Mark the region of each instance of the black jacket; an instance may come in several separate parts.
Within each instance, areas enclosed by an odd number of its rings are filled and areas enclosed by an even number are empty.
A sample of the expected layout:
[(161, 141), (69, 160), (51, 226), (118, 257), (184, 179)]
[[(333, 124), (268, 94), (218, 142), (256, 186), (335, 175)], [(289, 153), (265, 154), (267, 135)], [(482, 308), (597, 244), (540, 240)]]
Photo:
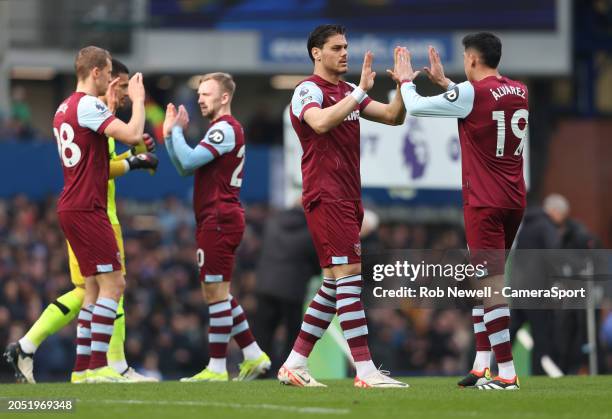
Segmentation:
[(256, 276), (256, 294), (272, 296), (291, 302), (302, 302), (305, 296), (307, 284), (311, 278), (321, 272), (316, 252), (308, 229), (304, 213), (301, 209), (293, 208), (278, 213), (270, 217), (266, 225), (260, 258), (257, 265)]
[(528, 209), (524, 217), (522, 225), (517, 238), (517, 249), (559, 249), (561, 246), (561, 239), (558, 227), (554, 223), (542, 209), (538, 208)]

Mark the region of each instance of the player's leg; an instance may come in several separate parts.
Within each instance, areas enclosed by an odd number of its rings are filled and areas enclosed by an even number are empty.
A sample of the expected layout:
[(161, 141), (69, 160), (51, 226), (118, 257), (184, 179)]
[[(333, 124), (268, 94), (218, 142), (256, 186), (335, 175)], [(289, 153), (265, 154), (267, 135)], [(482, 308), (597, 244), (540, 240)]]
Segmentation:
[[(115, 371), (121, 374), (127, 373), (129, 367), (127, 363), (124, 348), (124, 344), (126, 335), (125, 328), (125, 322), (124, 299), (122, 295), (119, 301), (117, 309), (117, 313), (111, 338), (107, 354), (107, 362)], [(112, 227), (120, 254), (121, 258), (121, 270), (124, 277), (126, 276), (125, 257), (121, 227), (119, 224), (113, 224)]]
[(47, 306), (41, 315), (24, 336), (16, 343), (11, 343), (7, 346), (4, 356), (8, 363), (14, 367), (17, 382), (35, 383), (33, 372), (33, 356), (37, 349), (47, 337), (55, 333), (68, 324), (77, 316), (82, 305), (85, 292), (84, 287), (84, 279), (81, 275), (77, 261), (71, 248), (68, 243), (69, 264), (72, 282), (75, 288), (59, 297), (53, 302)]
[(22, 348), (27, 352), (34, 353), (46, 338), (56, 333), (71, 322), (77, 315), (82, 305), (84, 294), (84, 287), (75, 287), (74, 289), (62, 295), (46, 307), (41, 315), (19, 342)]
[(305, 213), (308, 226), (323, 272), (324, 279), (320, 288), (312, 299), (304, 316), (298, 336), (288, 357), (279, 370), (277, 377), (281, 383), (302, 387), (320, 387), (324, 385), (316, 381), (310, 374), (308, 369), (307, 360), (314, 346), (328, 328), (336, 312), (336, 285), (332, 270), (330, 269), (332, 253), (329, 243), (327, 224), (328, 218), (326, 203), (316, 202), (306, 208)]
[[(132, 381), (137, 382), (158, 382), (156, 378), (145, 376), (130, 368), (127, 362), (124, 348), (126, 337), (126, 323), (124, 305), (124, 296), (122, 295), (118, 303), (115, 321), (112, 335), (109, 344), (107, 355), (107, 364), (120, 374)], [(121, 263), (121, 271), (124, 277), (126, 277), (126, 271), (125, 256), (122, 232), (120, 224), (113, 224), (112, 226), (120, 255)]]
[(71, 383), (81, 383), (86, 381), (91, 357), (91, 324), (92, 316), (99, 289), (94, 276), (90, 276), (83, 279), (85, 287), (85, 292), (82, 306), (78, 315), (76, 346), (76, 355), (75, 362), (71, 376)]
[(232, 328), (230, 337), (235, 339), (243, 354), (244, 360), (239, 366), (239, 375), (234, 379), (237, 381), (249, 381), (266, 374), (271, 365), (271, 361), (267, 354), (263, 352), (254, 337), (243, 309), (234, 296), (230, 295), (228, 297), (231, 306), (232, 322)]
[(124, 299), (122, 295), (117, 306), (116, 318), (114, 324), (113, 333), (110, 340), (107, 355), (107, 359), (108, 365), (112, 367), (116, 371), (121, 374), (126, 373), (129, 367), (126, 360), (124, 348), (125, 336), (125, 314), (123, 305)]
[(235, 249), (239, 243), (242, 234), (240, 234), (236, 245), (229, 246), (228, 235), (214, 230), (207, 230), (199, 229), (196, 235), (198, 248), (196, 253), (204, 300), (208, 303), (209, 319), (208, 341), (209, 345), (209, 362), (205, 369), (193, 376), (180, 379), (184, 382), (211, 381), (211, 382), (228, 381), (228, 376), (226, 364), (227, 349), (233, 325), (232, 310), (229, 295), (230, 283)]
[(114, 326), (120, 299), (125, 289), (125, 280), (119, 266), (119, 269), (111, 272), (99, 274), (95, 276), (95, 280), (99, 288), (99, 292), (93, 308), (91, 320), (91, 354), (89, 366), (88, 382), (126, 382), (130, 380), (115, 371), (112, 367), (108, 366), (107, 355), (110, 339), (113, 334)]
[(355, 386), (365, 388), (373, 387), (386, 388), (409, 387), (406, 383), (395, 380), (378, 370), (372, 360), (367, 341), (368, 330), (366, 317), (361, 295), (363, 287), (363, 280), (361, 274), (361, 254), (360, 233), (363, 217), (363, 209), (360, 203), (346, 202), (332, 206), (334, 213), (329, 215), (329, 219), (335, 221), (327, 224), (330, 231), (330, 242), (332, 249), (331, 268), (333, 275), (336, 279), (336, 308), (341, 327), (350, 349), (356, 368)]
[(478, 281), (483, 285), (491, 288), (491, 297), (483, 299), (484, 307), (483, 319), (489, 338), (490, 344), (498, 366), (498, 375), (489, 382), (477, 386), (478, 389), (489, 390), (512, 390), (519, 389), (519, 381), (515, 370), (512, 353), (512, 346), (510, 336), (510, 310), (506, 299), (501, 292), (505, 284), (504, 274), (505, 266), (505, 250), (511, 246), (522, 218), (522, 212), (516, 214), (511, 211), (492, 208), (479, 208), (480, 229), (484, 232), (480, 248), (487, 250), (482, 255), (487, 261), (487, 276)]
[[(85, 282), (86, 290), (83, 308), (80, 312), (78, 333), (82, 333), (82, 329), (86, 329), (89, 317), (90, 337), (82, 336), (82, 349), (86, 349), (88, 342), (90, 347), (89, 363), (87, 367), (87, 382), (124, 382), (129, 381), (107, 365), (106, 355), (116, 315), (119, 300), (125, 288), (125, 281), (121, 271), (121, 264), (120, 255), (116, 239), (106, 211), (101, 208), (90, 212), (82, 212), (60, 213), (60, 223), (64, 232), (72, 247), (79, 264), (81, 272), (86, 278)], [(78, 364), (78, 370), (82, 372), (82, 364)]]
[(209, 313), (209, 322), (208, 339), (209, 345), (209, 362), (205, 369), (194, 376), (180, 379), (183, 382), (219, 382), (228, 381), (228, 376), (226, 362), (227, 350), (233, 324), (229, 294), (230, 282), (222, 282), (222, 275), (205, 275), (205, 279), (202, 283), (202, 289), (204, 298), (208, 305)]
[[(457, 384), (461, 387), (472, 387), (487, 382), (490, 378), (490, 369), (491, 349), (487, 330), (483, 320), (484, 312), (484, 306), (480, 300), (480, 304), (476, 304), (472, 309), (472, 320), (476, 352), (472, 368)], [(485, 257), (480, 250), (484, 246), (483, 241), (487, 238), (487, 233), (480, 228), (482, 214), (478, 208), (464, 206), (464, 222), (466, 239), (470, 253), (470, 263), (475, 265), (484, 262), (480, 259)], [(479, 288), (483, 285), (474, 277), (471, 283), (474, 288)]]
[(472, 308), (472, 317), (473, 329), (475, 337), (475, 345), (476, 353), (472, 368), (468, 374), (457, 383), (461, 387), (471, 387), (485, 383), (491, 379), (490, 370), (491, 348), (486, 327), (483, 320), (484, 314), (484, 304), (478, 304)]
[(331, 268), (324, 268), (323, 271), (324, 278), (321, 286), (313, 298), (303, 318), (299, 333), (292, 349), (284, 365), (290, 369), (307, 367), (307, 360), (315, 345), (325, 332), (329, 326), (336, 312), (336, 285)]

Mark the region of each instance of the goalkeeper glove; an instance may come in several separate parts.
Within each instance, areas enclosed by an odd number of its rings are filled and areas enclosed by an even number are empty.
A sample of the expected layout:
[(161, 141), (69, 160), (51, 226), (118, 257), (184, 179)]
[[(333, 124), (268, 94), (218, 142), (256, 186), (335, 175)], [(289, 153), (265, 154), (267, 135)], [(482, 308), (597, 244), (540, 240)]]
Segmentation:
[(155, 139), (147, 133), (143, 134), (142, 142), (135, 146), (131, 148), (131, 152), (133, 156), (143, 153), (148, 152), (154, 152), (156, 147)]
[(155, 171), (158, 165), (158, 160), (154, 153), (147, 152), (145, 153), (141, 153), (130, 157), (126, 159), (130, 170), (148, 169), (154, 171)]

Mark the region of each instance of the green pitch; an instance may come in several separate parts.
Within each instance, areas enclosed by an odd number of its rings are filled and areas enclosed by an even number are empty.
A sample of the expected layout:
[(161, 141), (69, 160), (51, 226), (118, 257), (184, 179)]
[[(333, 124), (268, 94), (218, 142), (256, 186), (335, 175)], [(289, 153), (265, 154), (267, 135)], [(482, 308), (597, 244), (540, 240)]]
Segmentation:
[[(66, 417), (73, 418), (137, 419), (172, 418), (190, 419), (195, 418), (298, 418), (302, 417), (357, 418), (462, 418), (569, 418), (612, 418), (612, 376), (568, 377), (554, 380), (546, 378), (525, 378), (521, 390), (514, 392), (487, 392), (456, 388), (454, 378), (406, 378), (412, 387), (405, 389), (370, 390), (354, 389), (350, 380), (327, 381), (327, 389), (307, 389), (282, 386), (277, 381), (267, 380), (246, 383), (224, 383), (218, 384), (165, 382), (157, 384), (72, 384), (0, 385), (0, 398), (45, 399), (76, 398), (76, 411)], [(57, 417), (59, 414), (29, 414), (25, 417)], [(21, 416), (0, 411), (1, 416)]]

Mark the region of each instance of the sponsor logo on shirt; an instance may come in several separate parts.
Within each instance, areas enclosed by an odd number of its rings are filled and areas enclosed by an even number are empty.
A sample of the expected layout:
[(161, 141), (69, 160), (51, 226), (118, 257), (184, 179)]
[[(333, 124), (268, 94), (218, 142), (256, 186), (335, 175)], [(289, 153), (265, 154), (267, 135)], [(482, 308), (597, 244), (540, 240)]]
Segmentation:
[(216, 129), (211, 131), (208, 135), (208, 139), (211, 143), (215, 144), (219, 144), (223, 142), (224, 140), (224, 134), (222, 130)]
[(357, 256), (360, 256), (361, 254), (361, 243), (357, 243), (355, 244), (354, 245), (354, 251)]
[(450, 102), (454, 102), (458, 99), (459, 93), (459, 91), (457, 87), (456, 87), (451, 90), (447, 92), (443, 95), (444, 98)]
[(360, 112), (359, 110), (355, 110), (349, 114), (344, 120), (345, 121), (355, 121), (359, 120), (360, 116)]

